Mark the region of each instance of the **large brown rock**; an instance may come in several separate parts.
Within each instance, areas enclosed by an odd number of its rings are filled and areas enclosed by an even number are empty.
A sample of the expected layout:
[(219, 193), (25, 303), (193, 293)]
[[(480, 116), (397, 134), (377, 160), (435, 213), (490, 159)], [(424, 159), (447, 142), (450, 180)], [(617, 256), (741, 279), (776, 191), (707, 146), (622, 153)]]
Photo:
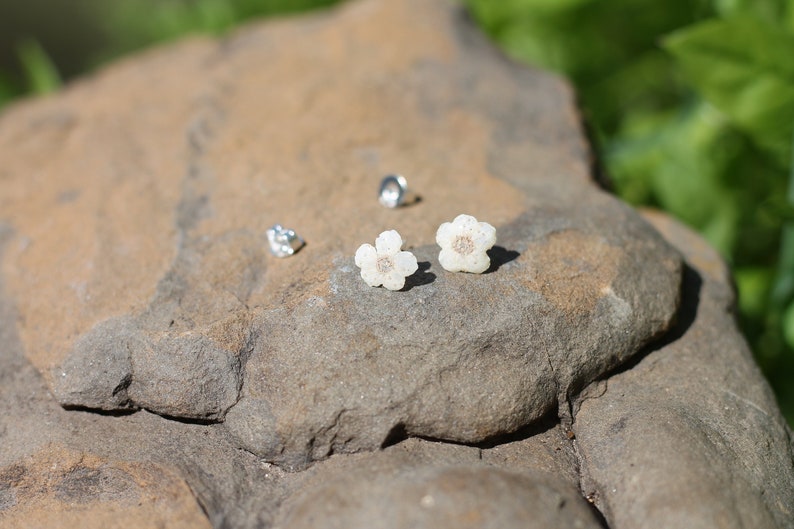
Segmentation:
[(583, 489), (605, 515), (612, 529), (665, 527), (714, 528), (769, 528), (794, 526), (794, 461), (792, 457), (792, 436), (741, 335), (737, 331), (733, 313), (735, 301), (729, 273), (717, 253), (695, 234), (661, 214), (648, 214), (649, 220), (673, 243), (683, 251), (691, 267), (685, 273), (683, 304), (678, 323), (668, 339), (656, 345), (627, 369), (594, 386), (578, 398), (573, 428), (582, 460)]
[[(571, 394), (623, 363), (672, 324), (679, 296), (680, 258), (646, 223), (620, 202), (596, 189), (589, 179), (589, 160), (569, 85), (549, 74), (515, 66), (494, 52), (449, 3), (366, 1), (299, 23), (278, 23), (246, 30), (222, 42), (192, 41), (115, 66), (52, 100), (16, 107), (0, 123), (0, 153), (5, 153), (3, 212), (13, 232), (3, 264), (20, 319), (18, 330), (26, 354), (64, 407), (107, 410), (144, 409), (169, 417), (225, 422), (240, 446), (284, 467), (301, 468), (332, 453), (377, 449), (396, 432), (459, 442), (479, 442), (515, 431), (568, 404)], [(439, 266), (434, 236), (438, 225), (464, 212), (488, 221), (499, 229), (491, 272), (481, 275), (447, 273)], [(352, 258), (357, 247), (390, 227), (402, 232), (423, 266), (404, 293), (370, 288), (360, 278)], [(393, 170), (407, 174), (421, 202), (398, 210), (383, 209), (374, 196), (380, 176)], [(264, 231), (277, 220), (299, 231), (309, 244), (293, 258), (280, 261), (267, 254)]]
[[(593, 186), (589, 155), (568, 84), (552, 75), (514, 65), (495, 52), (455, 5), (441, 0), (362, 0), (326, 13), (250, 26), (223, 40), (192, 39), (121, 62), (51, 98), (17, 104), (0, 119), (0, 528), (29, 519), (71, 527), (130, 520), (126, 526), (301, 527), (561, 527), (676, 527), (683, 518), (727, 528), (737, 520), (763, 527), (789, 527), (794, 504), (791, 437), (730, 318), (729, 280), (698, 240), (674, 227), (664, 231), (688, 261), (632, 210)], [(463, 211), (497, 226), (499, 239), (489, 274), (448, 274), (438, 265), (434, 230)], [(352, 261), (355, 249), (390, 227), (402, 232), (423, 266), (403, 292), (366, 287)], [(423, 200), (400, 210), (385, 210), (374, 197), (381, 175), (398, 170), (406, 175)], [(277, 221), (294, 228), (309, 242), (296, 256), (279, 261), (268, 254), (264, 231)], [(691, 286), (701, 276), (699, 298)]]

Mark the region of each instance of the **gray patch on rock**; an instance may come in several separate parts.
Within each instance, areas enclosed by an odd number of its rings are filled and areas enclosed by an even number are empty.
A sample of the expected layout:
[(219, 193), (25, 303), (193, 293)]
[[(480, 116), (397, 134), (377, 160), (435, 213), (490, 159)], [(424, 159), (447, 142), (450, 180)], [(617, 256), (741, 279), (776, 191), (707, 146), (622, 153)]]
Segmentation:
[(14, 507), (17, 503), (17, 496), (16, 491), (12, 488), (8, 488), (1, 484), (0, 485), (0, 512), (7, 509)]
[[(135, 374), (134, 383), (129, 390), (130, 399), (138, 405), (165, 415), (211, 420), (221, 418), (230, 407), (236, 403), (241, 382), (241, 351), (228, 350), (202, 334), (187, 333), (176, 337), (166, 335), (156, 341), (152, 339), (146, 341), (138, 340), (133, 348), (132, 358), (133, 370)], [(238, 329), (242, 335), (238, 339), (243, 344), (247, 341), (246, 329)]]
[(285, 443), (276, 434), (276, 420), (266, 400), (254, 398), (247, 398), (242, 400), (229, 410), (225, 419), (227, 423), (235, 424), (231, 431), (237, 443), (243, 448), (255, 454), (268, 453), (276, 453)]
[(133, 318), (121, 317), (99, 323), (90, 331), (78, 339), (71, 354), (63, 364), (53, 370), (53, 391), (60, 404), (69, 407), (83, 407), (107, 410), (123, 409), (131, 406), (127, 390), (132, 380), (132, 369), (130, 348), (137, 337), (138, 330)]
[(67, 204), (73, 202), (79, 198), (81, 194), (81, 191), (77, 189), (65, 191), (58, 195), (58, 202), (62, 204)]
[(182, 196), (173, 216), (178, 231), (177, 254), (169, 270), (159, 282), (154, 296), (146, 310), (103, 322), (79, 339), (67, 359), (53, 371), (55, 395), (63, 406), (107, 410), (143, 407), (164, 415), (199, 420), (221, 420), (228, 409), (237, 401), (243, 365), (251, 349), (249, 317), (246, 300), (262, 275), (264, 251), (262, 241), (245, 230), (236, 230), (210, 238), (195, 235), (196, 224), (212, 215), (210, 200), (214, 174), (202, 159), (223, 117), (221, 99), (210, 89), (199, 101), (194, 118), (186, 128), (184, 140), (188, 149), (187, 169), (182, 181)]
[(18, 502), (16, 489), (24, 477), (27, 471), (25, 467), (17, 464), (4, 469), (0, 473), (0, 512), (7, 509), (14, 507)]
[(140, 494), (140, 489), (133, 478), (128, 474), (120, 469), (104, 466), (99, 468), (76, 467), (72, 469), (59, 480), (55, 486), (55, 496), (62, 501), (70, 503), (112, 502), (135, 502)]

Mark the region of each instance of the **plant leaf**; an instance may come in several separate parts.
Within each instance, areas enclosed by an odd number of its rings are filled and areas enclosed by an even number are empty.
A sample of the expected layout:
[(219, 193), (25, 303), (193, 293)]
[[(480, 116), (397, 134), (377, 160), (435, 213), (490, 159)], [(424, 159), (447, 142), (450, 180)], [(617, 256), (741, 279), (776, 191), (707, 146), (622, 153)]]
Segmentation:
[(776, 23), (785, 22), (788, 8), (789, 0), (714, 0), (714, 5), (716, 10), (722, 18), (751, 16), (772, 23)]
[(785, 311), (783, 315), (782, 322), (784, 339), (790, 348), (794, 349), (794, 302), (792, 302)]
[(727, 115), (739, 128), (743, 130), (762, 148), (773, 155), (780, 166), (787, 167), (790, 160), (791, 146), (790, 140), (794, 131), (794, 36), (779, 27), (751, 18), (725, 20), (714, 20), (698, 24), (676, 32), (665, 40), (665, 47), (677, 60), (687, 77), (706, 99)]
[(52, 92), (58, 89), (62, 84), (60, 76), (54, 64), (38, 41), (34, 40), (24, 40), (17, 45), (17, 52), (19, 60), (25, 72), (28, 82), (30, 91), (37, 94), (42, 94)]

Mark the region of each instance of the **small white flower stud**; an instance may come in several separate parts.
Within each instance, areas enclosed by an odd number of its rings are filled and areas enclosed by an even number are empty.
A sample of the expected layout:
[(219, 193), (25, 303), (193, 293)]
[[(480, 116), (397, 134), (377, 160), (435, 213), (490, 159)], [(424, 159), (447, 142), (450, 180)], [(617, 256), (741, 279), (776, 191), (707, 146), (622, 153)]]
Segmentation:
[(482, 273), (490, 267), (490, 259), (486, 252), (496, 244), (496, 229), (491, 225), (485, 222), (478, 222), (476, 218), (469, 215), (461, 214), (456, 217), (452, 223), (446, 222), (439, 227), (436, 236), (436, 242), (442, 248), (439, 257), (439, 262), (446, 271), (459, 272)]
[(375, 247), (369, 244), (364, 244), (359, 247), (355, 255), (355, 263), (361, 270), (361, 276), (368, 285), (375, 287), (382, 285), (387, 289), (395, 291), (403, 288), (407, 277), (418, 271), (417, 258), (410, 252), (401, 250), (403, 242), (401, 237), (396, 230), (381, 232), (375, 242)]

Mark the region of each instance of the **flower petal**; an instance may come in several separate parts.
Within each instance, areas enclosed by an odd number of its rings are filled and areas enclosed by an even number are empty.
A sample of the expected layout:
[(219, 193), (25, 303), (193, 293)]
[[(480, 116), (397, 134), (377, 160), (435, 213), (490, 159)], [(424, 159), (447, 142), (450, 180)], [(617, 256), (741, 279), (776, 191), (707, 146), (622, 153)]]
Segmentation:
[(461, 260), (460, 267), (461, 271), (479, 274), (485, 272), (490, 266), (491, 262), (489, 256), (484, 252), (475, 252), (466, 256)]
[(436, 235), (436, 240), (437, 244), (443, 248), (451, 246), (451, 245), (458, 233), (456, 228), (451, 222), (445, 222), (439, 226)]
[(372, 267), (376, 265), (377, 255), (376, 249), (371, 244), (362, 244), (355, 253), (355, 263), (359, 268)]
[(413, 253), (406, 251), (401, 251), (396, 254), (393, 259), (396, 271), (406, 277), (411, 275), (418, 270), (418, 265), (417, 260)]
[(443, 248), (439, 254), (439, 262), (444, 269), (451, 272), (457, 272), (462, 271), (462, 263), (459, 254), (451, 249), (447, 248)]
[(380, 286), (384, 281), (384, 275), (378, 272), (375, 267), (365, 267), (361, 269), (361, 276), (364, 281), (370, 286), (375, 287)]
[(452, 250), (442, 249), (439, 255), (439, 262), (444, 269), (451, 272), (484, 273), (490, 266), (490, 257), (483, 251), (474, 252), (467, 255), (462, 255)]
[(478, 248), (485, 251), (493, 247), (497, 243), (496, 230), (490, 223), (483, 222), (478, 222), (478, 232), (474, 238), (474, 241)]
[(376, 240), (375, 244), (378, 254), (393, 255), (400, 251), (403, 243), (402, 239), (398, 232), (394, 230), (389, 230), (381, 233)]
[(394, 291), (399, 290), (403, 288), (406, 280), (404, 275), (396, 271), (393, 271), (388, 274), (383, 274), (383, 286), (388, 289)]
[(458, 231), (459, 234), (461, 230), (469, 231), (473, 231), (479, 229), (479, 224), (476, 218), (470, 215), (462, 214), (456, 217), (453, 222), (454, 226)]

